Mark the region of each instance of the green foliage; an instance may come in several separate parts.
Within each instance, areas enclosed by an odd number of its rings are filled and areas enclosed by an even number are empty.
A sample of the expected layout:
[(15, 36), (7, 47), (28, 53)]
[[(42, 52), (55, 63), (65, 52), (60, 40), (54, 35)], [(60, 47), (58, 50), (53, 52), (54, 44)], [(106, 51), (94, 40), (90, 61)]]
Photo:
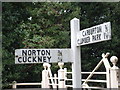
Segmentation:
[[(74, 6), (75, 3), (60, 3), (62, 2), (56, 3), (49, 3), (43, 2), (45, 3), (3, 3), (3, 15), (2, 13), (3, 19), (2, 17), (3, 25), (3, 46), (2, 51), (3, 55), (2, 60), (3, 58), (3, 88), (9, 88), (7, 85), (13, 81), (15, 80), (18, 82), (24, 82), (41, 81), (41, 77), (40, 79), (42, 69), (42, 65), (38, 64), (28, 65), (14, 65), (14, 53), (15, 49), (24, 48), (65, 48), (70, 47), (70, 35), (69, 24), (70, 20), (74, 17), (80, 17), (79, 8), (80, 7), (76, 6)], [(34, 79), (31, 80), (35, 75)], [(75, 7), (73, 8), (72, 8), (73, 6)], [(32, 17), (31, 18), (31, 19), (28, 18)]]
[[(77, 3), (65, 2), (48, 2), (20, 3), (9, 3), (7, 2), (2, 4), (3, 11), (2, 16), (2, 24), (3, 22), (2, 31), (2, 37), (3, 43), (2, 41), (3, 49), (2, 47), (3, 74), (3, 88), (11, 88), (7, 85), (15, 80), (18, 82), (34, 82), (41, 81), (41, 78), (42, 64), (15, 65), (14, 62), (14, 53), (15, 49), (26, 48), (70, 48), (70, 20), (74, 18), (74, 17), (79, 18), (81, 22), (80, 23), (81, 30), (86, 28), (106, 22), (110, 21), (112, 25), (112, 40), (84, 46), (81, 47), (82, 51), (82, 70), (87, 71), (91, 71), (101, 59), (101, 54), (103, 53), (110, 52), (111, 56), (116, 55), (120, 60), (120, 52), (119, 54), (120, 48), (120, 29), (119, 31), (120, 25), (120, 19), (119, 21), (120, 13), (120, 3), (92, 3), (94, 2), (89, 3), (75, 2)], [(53, 66), (52, 69), (54, 73), (58, 70), (58, 66)], [(70, 69), (67, 70), (71, 71), (71, 64), (69, 63), (64, 66)], [(120, 62), (118, 65), (120, 66)], [(52, 64), (55, 65), (57, 64)]]

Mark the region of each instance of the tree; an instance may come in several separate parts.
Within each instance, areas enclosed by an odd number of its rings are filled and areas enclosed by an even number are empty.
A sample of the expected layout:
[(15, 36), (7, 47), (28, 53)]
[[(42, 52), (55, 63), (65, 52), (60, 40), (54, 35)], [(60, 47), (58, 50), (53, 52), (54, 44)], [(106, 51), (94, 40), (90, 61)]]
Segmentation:
[[(3, 46), (2, 49), (2, 56), (3, 54), (2, 58), (3, 66), (2, 64), (3, 70), (3, 74), (2, 78), (4, 85), (3, 83), (3, 87), (9, 83), (7, 82), (10, 82), (16, 78), (16, 79), (20, 77), (18, 70), (19, 71), (21, 67), (22, 66), (17, 66), (18, 69), (15, 68), (16, 65), (14, 65), (14, 50), (17, 48), (23, 47), (22, 40), (23, 34), (17, 30), (17, 26), (18, 28), (20, 24), (23, 20), (27, 20), (27, 18), (29, 15), (26, 11), (26, 9), (22, 9), (26, 6), (22, 3), (3, 3), (2, 6), (3, 4), (2, 9), (3, 9), (2, 18), (2, 25), (3, 23), (2, 30), (2, 35), (3, 33), (2, 38), (3, 39), (2, 46)], [(27, 6), (27, 3), (26, 4)]]
[[(65, 48), (70, 47), (70, 40), (69, 21), (74, 17), (80, 17), (80, 11), (78, 7), (79, 6), (75, 6), (75, 3), (61, 3), (63, 2), (55, 3), (49, 3), (43, 2), (45, 3), (3, 3), (3, 50), (3, 75), (6, 75), (4, 76), (3, 77), (3, 87), (9, 87), (5, 84), (8, 84), (15, 80), (19, 82), (25, 82), (40, 81), (42, 66), (41, 64), (21, 65), (14, 65), (14, 53), (15, 49), (22, 48)], [(31, 80), (31, 79), (33, 76), (37, 76), (35, 78)], [(74, 6), (76, 8), (71, 8)]]

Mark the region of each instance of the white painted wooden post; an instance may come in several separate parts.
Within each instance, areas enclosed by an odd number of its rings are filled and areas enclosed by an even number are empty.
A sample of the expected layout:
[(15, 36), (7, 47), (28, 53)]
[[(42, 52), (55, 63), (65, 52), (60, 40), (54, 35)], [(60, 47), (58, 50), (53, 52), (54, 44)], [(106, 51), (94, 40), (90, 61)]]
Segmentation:
[(64, 68), (64, 76), (65, 88), (67, 88), (66, 85), (67, 73), (67, 68)]
[(51, 69), (50, 70), (51, 65), (48, 63), (47, 62), (48, 71), (49, 75), (52, 85), (53, 88), (57, 88), (53, 86), (56, 86), (53, 84), (55, 84), (53, 79)]
[(119, 69), (116, 65), (116, 64), (118, 60), (119, 59), (115, 56), (112, 56), (110, 59), (111, 63), (112, 61), (113, 66), (110, 70), (111, 78), (111, 88), (115, 88), (113, 89), (118, 88), (118, 73)]
[(55, 81), (54, 85), (55, 83), (54, 88), (57, 88), (57, 74), (54, 74), (54, 83)]
[(14, 89), (18, 88), (17, 87), (16, 83), (18, 82), (14, 81), (13, 82), (12, 88)]
[(106, 53), (106, 54), (103, 53), (102, 55), (103, 59), (102, 59), (105, 67), (106, 69), (106, 76), (107, 84), (107, 88), (110, 88), (111, 87), (110, 80), (110, 69), (111, 67), (109, 63), (108, 59), (107, 59), (110, 53)]
[(67, 79), (67, 68), (64, 68), (64, 78)]
[(59, 62), (58, 64), (60, 68), (58, 71), (58, 88), (65, 88), (65, 80), (64, 76), (65, 72), (64, 74), (64, 69), (62, 69), (62, 68), (64, 64), (63, 62)]
[(47, 63), (45, 63), (43, 64), (44, 70), (42, 72), (42, 88), (49, 88), (49, 80), (48, 76)]
[(72, 73), (73, 77), (73, 88), (81, 88), (81, 52), (80, 47), (81, 46), (77, 47), (77, 34), (80, 30), (80, 26), (79, 19), (75, 18), (70, 21), (71, 29), (71, 42), (72, 56), (73, 63), (72, 64), (72, 71), (73, 75)]

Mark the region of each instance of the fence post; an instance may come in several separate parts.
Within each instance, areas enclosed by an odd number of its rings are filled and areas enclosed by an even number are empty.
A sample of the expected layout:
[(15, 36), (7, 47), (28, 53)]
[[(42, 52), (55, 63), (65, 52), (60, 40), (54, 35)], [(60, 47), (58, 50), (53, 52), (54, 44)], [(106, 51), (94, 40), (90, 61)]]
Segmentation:
[(17, 87), (16, 83), (18, 82), (14, 81), (13, 82), (12, 88), (14, 89), (18, 88)]
[(111, 63), (112, 61), (113, 66), (110, 70), (110, 74), (111, 82), (111, 88), (115, 88), (113, 89), (118, 88), (118, 73), (119, 69), (116, 65), (116, 64), (118, 60), (119, 59), (115, 56), (112, 56), (110, 59)]
[(64, 76), (65, 72), (64, 74), (64, 69), (62, 69), (62, 68), (64, 64), (63, 62), (59, 62), (58, 64), (60, 68), (58, 71), (58, 88), (65, 88), (65, 80)]
[(66, 81), (67, 77), (67, 68), (64, 68), (64, 78)]
[(54, 88), (57, 88), (57, 74), (54, 74), (54, 85), (55, 83)]
[(48, 72), (47, 67), (48, 69), (47, 64), (48, 63), (44, 63), (43, 65), (44, 69), (42, 72), (42, 88), (49, 88), (49, 83)]
[(110, 88), (111, 87), (110, 80), (110, 68), (111, 68), (110, 64), (108, 60), (108, 57), (110, 53), (106, 53), (106, 54), (103, 53), (102, 55), (103, 59), (102, 59), (105, 67), (106, 69), (106, 76), (107, 84), (107, 88)]

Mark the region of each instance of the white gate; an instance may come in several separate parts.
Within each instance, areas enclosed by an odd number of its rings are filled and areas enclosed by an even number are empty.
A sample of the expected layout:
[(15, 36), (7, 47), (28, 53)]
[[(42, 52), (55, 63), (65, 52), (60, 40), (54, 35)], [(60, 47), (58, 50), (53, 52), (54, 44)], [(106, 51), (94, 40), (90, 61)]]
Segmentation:
[[(109, 53), (105, 53), (107, 54), (102, 54), (102, 58), (101, 60), (96, 66), (93, 70), (92, 72), (81, 72), (82, 76), (84, 74), (89, 74), (87, 78), (86, 79), (82, 79), (82, 88), (85, 88), (83, 89), (88, 88), (96, 89), (111, 88), (118, 88), (120, 85), (120, 70), (116, 65), (116, 64), (118, 60), (119, 59), (115, 56), (112, 56), (110, 59), (111, 63), (112, 61), (113, 67), (111, 67), (109, 62), (107, 58), (109, 55)], [(66, 68), (62, 69), (62, 68), (64, 64), (65, 63), (58, 63), (58, 64), (60, 68), (60, 70), (58, 70), (58, 77), (56, 77), (56, 73), (54, 77), (51, 77), (52, 74), (51, 73), (49, 66), (49, 63), (48, 66), (47, 65), (46, 63), (46, 67), (45, 68), (45, 64), (43, 65), (45, 69), (47, 67), (48, 67), (48, 72), (50, 72), (51, 75), (50, 74), (49, 76), (51, 80), (52, 83), (50, 84), (46, 84), (46, 83), (44, 84), (49, 86), (45, 86), (48, 87), (50, 86), (48, 85), (53, 85), (53, 88), (57, 88), (58, 85), (58, 88), (62, 88), (73, 87), (73, 85), (66, 85), (66, 81), (71, 81), (72, 83), (73, 79), (72, 78), (68, 78), (67, 75), (67, 74), (71, 74), (72, 76), (72, 72), (67, 72), (67, 69)], [(89, 84), (90, 82), (101, 83), (107, 84), (106, 85), (105, 87), (91, 86)], [(106, 78), (103, 80), (98, 80), (97, 78), (95, 79), (90, 79), (95, 75), (105, 75)], [(106, 71), (104, 72), (99, 72), (96, 70), (100, 68), (99, 67), (103, 64), (104, 64), (105, 68)], [(58, 84), (56, 83), (57, 81), (58, 83)], [(45, 81), (48, 82), (50, 81)]]
[[(102, 59), (96, 66), (93, 70), (92, 72), (82, 72), (82, 74), (89, 74), (87, 78), (88, 79), (83, 79), (81, 80), (85, 82), (82, 83), (82, 88), (89, 88), (98, 89), (102, 89), (105, 87), (97, 87), (89, 86), (89, 82), (94, 82), (99, 83), (97, 82), (104, 83), (106, 84), (106, 86), (105, 88), (118, 88), (120, 83), (120, 73), (119, 75), (120, 71), (119, 69), (116, 65), (116, 64), (118, 60), (119, 59), (115, 56), (112, 56), (110, 59), (111, 63), (112, 61), (113, 67), (111, 67), (107, 58), (109, 55), (109, 53), (105, 53), (107, 54), (102, 54)], [(100, 80), (94, 79), (96, 80), (91, 79), (94, 74), (102, 75), (106, 75), (106, 79), (104, 80)], [(107, 72), (95, 72), (102, 64), (103, 63), (104, 64), (106, 71)]]

